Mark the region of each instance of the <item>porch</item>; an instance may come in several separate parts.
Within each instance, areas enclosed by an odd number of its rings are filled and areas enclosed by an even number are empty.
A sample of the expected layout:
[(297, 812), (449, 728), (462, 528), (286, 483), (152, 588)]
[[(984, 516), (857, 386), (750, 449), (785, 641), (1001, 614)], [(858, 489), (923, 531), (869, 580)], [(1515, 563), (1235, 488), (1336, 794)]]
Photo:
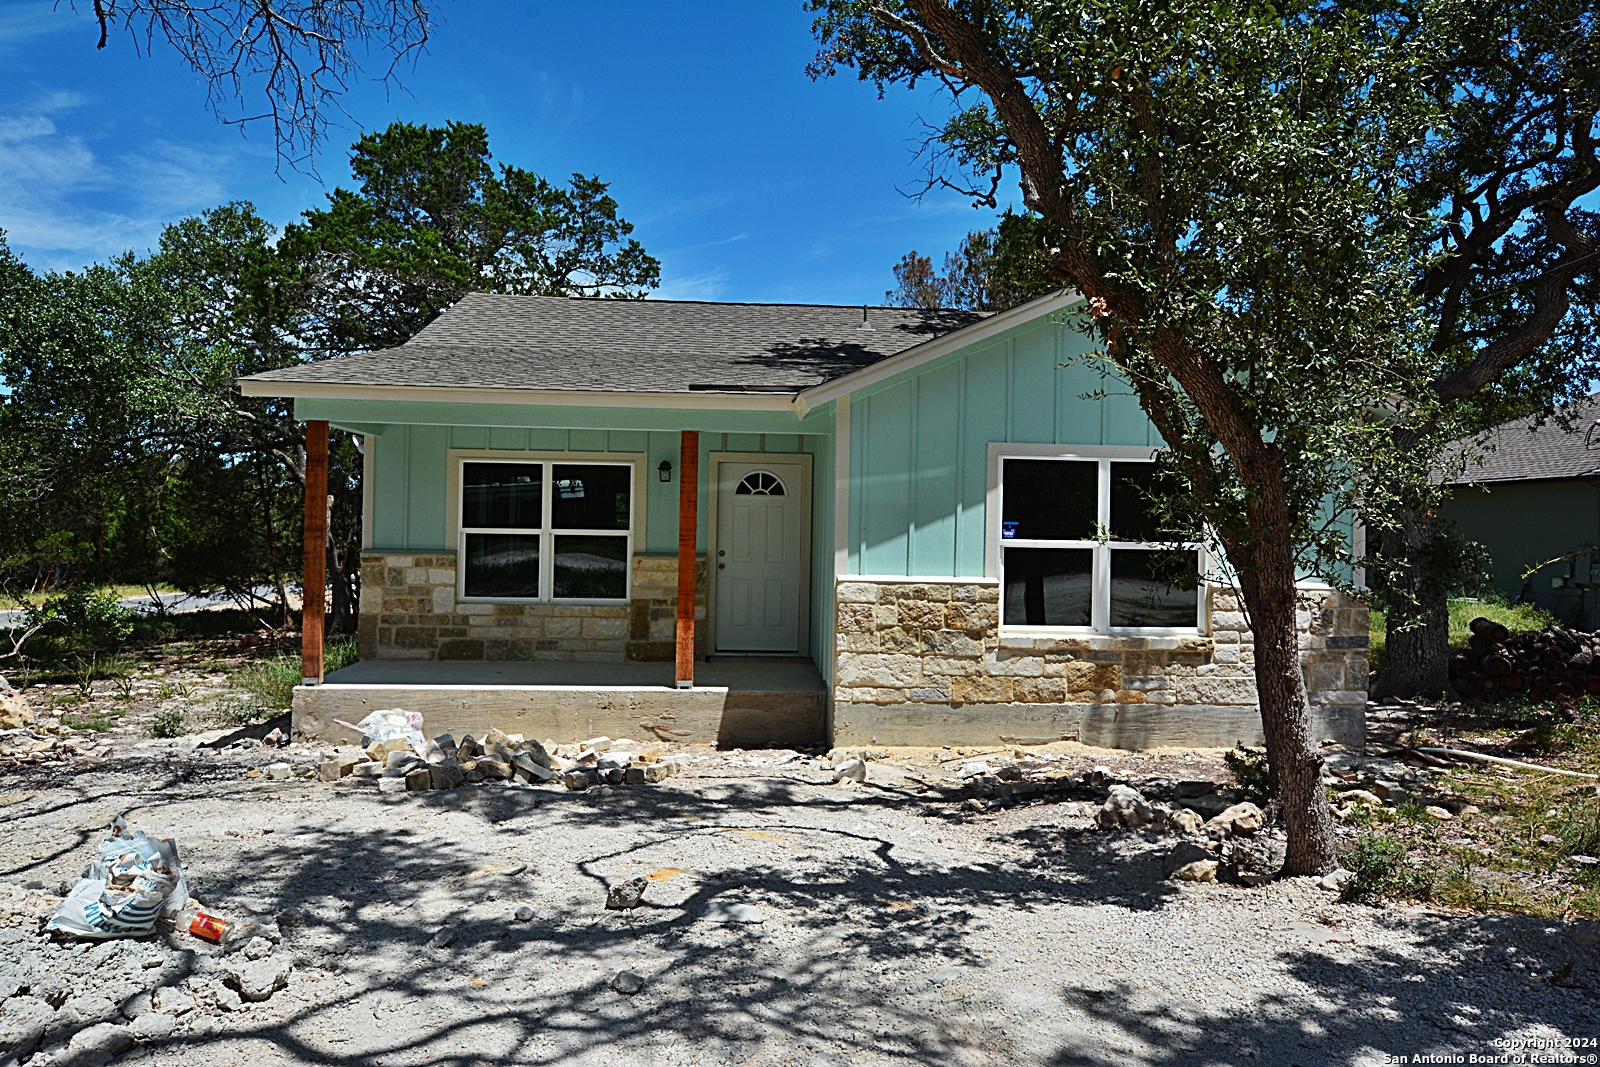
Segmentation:
[(293, 698), (294, 735), (336, 742), (355, 741), (353, 734), (332, 720), (356, 722), (375, 709), (397, 707), (422, 713), (427, 734), (482, 735), (491, 727), (536, 738), (569, 741), (600, 735), (738, 747), (795, 747), (827, 744), (827, 687), (813, 662), (801, 657), (716, 656), (695, 665), (693, 688), (677, 688), (674, 663), (550, 661), (362, 661), (327, 675), (322, 685), (297, 687)]

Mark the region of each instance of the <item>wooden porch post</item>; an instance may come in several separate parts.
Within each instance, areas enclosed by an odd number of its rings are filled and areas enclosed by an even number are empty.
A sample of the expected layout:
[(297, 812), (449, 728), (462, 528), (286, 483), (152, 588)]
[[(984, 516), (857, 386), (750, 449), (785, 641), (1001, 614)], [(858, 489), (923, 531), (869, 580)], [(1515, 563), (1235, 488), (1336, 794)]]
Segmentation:
[(676, 687), (692, 689), (694, 674), (694, 643), (696, 587), (695, 571), (696, 563), (698, 481), (698, 431), (683, 431), (681, 435), (679, 511), (678, 596), (676, 623)]
[(327, 421), (307, 421), (306, 428), (303, 599), (302, 610), (302, 685), (321, 685), (324, 673), (323, 643), (324, 639), (328, 505), (328, 453), (329, 427)]

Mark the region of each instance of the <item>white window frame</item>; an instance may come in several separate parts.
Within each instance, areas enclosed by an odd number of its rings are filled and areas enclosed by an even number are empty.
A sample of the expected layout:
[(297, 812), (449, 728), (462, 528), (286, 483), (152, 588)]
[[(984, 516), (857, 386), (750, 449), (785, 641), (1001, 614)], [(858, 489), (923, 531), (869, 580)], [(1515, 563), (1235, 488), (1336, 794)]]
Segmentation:
[[(595, 453), (570, 454), (476, 453), (452, 456), (451, 478), (454, 504), (452, 513), (457, 557), (457, 601), (468, 603), (499, 603), (583, 605), (617, 605), (631, 602), (634, 547), (637, 533), (643, 529), (642, 507), (644, 494), (640, 482), (640, 460), (631, 454)], [(514, 464), (542, 467), (540, 527), (495, 528), (467, 527), (464, 523), (465, 499), (464, 467), (469, 463)], [(555, 465), (616, 466), (629, 469), (629, 525), (627, 529), (556, 529), (552, 527), (554, 491), (553, 469)], [(539, 597), (492, 597), (467, 595), (465, 545), (468, 534), (539, 536)], [(624, 595), (619, 598), (555, 598), (554, 593), (555, 537), (560, 536), (596, 536), (626, 538)]]
[[(1004, 510), (1003, 464), (1006, 459), (1093, 462), (1097, 464), (1097, 512), (1099, 528), (1109, 529), (1111, 501), (1111, 462), (1153, 462), (1162, 450), (1150, 447), (1035, 445), (996, 442), (989, 445), (989, 469), (986, 524), (986, 574), (1000, 581), (1001, 634), (1088, 634), (1134, 636), (1189, 636), (1205, 633), (1209, 559), (1204, 542), (1177, 543), (1073, 540), (1004, 539), (1001, 535)], [(1003, 548), (1091, 549), (1092, 569), (1092, 605), (1090, 626), (1007, 625), (1004, 621), (1005, 586)], [(1112, 550), (1156, 550), (1161, 548), (1195, 550), (1199, 572), (1195, 625), (1180, 627), (1114, 627), (1110, 626)]]

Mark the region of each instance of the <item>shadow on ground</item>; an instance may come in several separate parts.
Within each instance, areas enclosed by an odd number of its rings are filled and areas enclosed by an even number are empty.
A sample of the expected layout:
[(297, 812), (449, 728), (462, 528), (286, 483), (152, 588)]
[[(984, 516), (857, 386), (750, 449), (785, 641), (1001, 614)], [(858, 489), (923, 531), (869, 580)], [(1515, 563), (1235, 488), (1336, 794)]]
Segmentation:
[[(1595, 925), (1419, 913), (1397, 919), (1437, 946), (1441, 965), (1426, 971), (1388, 948), (1291, 949), (1275, 955), (1292, 980), (1282, 992), (1222, 1011), (1161, 983), (1157, 958), (1149, 981), (1131, 982), (1063, 967), (1037, 995), (1032, 1025), (1003, 1021), (990, 1008), (1009, 991), (988, 948), (998, 927), (1015, 943), (1051, 907), (1095, 904), (1158, 913), (1186, 895), (1159, 877), (1163, 843), (1138, 837), (1033, 827), (994, 841), (996, 857), (1026, 846), (1030, 860), (986, 857), (984, 831), (969, 830), (971, 861), (958, 865), (921, 859), (883, 832), (882, 817), (920, 816), (931, 827), (950, 829), (948, 804), (936, 810), (899, 794), (833, 789), (782, 777), (716, 781), (679, 779), (659, 788), (620, 789), (605, 797), (496, 787), (390, 798), (348, 787), (309, 803), (308, 786), (286, 784), (275, 794), (219, 783), (210, 799), (283, 800), (290, 809), (261, 807), (276, 832), (238, 845), (235, 863), (208, 856), (198, 895), (269, 915), (292, 909), (304, 918), (284, 936), (303, 972), (348, 985), (346, 993), (223, 1032), (173, 1039), (166, 1055), (205, 1064), (248, 1038), (273, 1044), (293, 1062), (342, 1065), (423, 1063), (460, 1067), (487, 1062), (596, 1063), (614, 1051), (686, 1050), (739, 1060), (887, 1060), (935, 1065), (1047, 1062), (1059, 1066), (1135, 1061), (1160, 1065), (1345, 1063), (1360, 1053), (1491, 1052), (1491, 1040), (1536, 1028), (1571, 1031), (1573, 1018), (1593, 1018)], [(726, 849), (727, 864), (701, 872), (686, 897), (620, 914), (601, 910), (609, 868), (662, 844), (753, 827), (801, 844), (789, 854), (774, 846), (752, 863), (748, 849)], [(565, 852), (518, 878), (570, 864), (581, 881), (564, 905), (546, 901), (534, 922), (457, 921), (455, 944), (435, 950), (428, 941), (454, 915), (515, 889), (475, 874), (508, 846), (534, 843), (562, 823)], [(51, 812), (125, 798), (137, 825), (158, 826), (178, 816), (162, 809), (196, 801), (193, 782), (133, 790), (95, 789), (49, 803)], [(786, 923), (794, 937), (775, 947), (768, 926), (705, 923), (700, 916), (717, 901), (755, 903)], [(1504, 973), (1506, 945), (1517, 944), (1529, 974), (1567, 966), (1563, 980), (1591, 987), (1571, 992), (1521, 978), (1510, 995), (1486, 976)], [(483, 842), (407, 828), (406, 816), (467, 815), (483, 824)], [(647, 975), (647, 989), (635, 998), (618, 995), (606, 980), (624, 965)], [(346, 830), (339, 814), (372, 805), (385, 815), (379, 829)], [(28, 866), (85, 849), (93, 833)], [(0, 824), (43, 815), (2, 811)], [(588, 835), (596, 847), (572, 849)]]

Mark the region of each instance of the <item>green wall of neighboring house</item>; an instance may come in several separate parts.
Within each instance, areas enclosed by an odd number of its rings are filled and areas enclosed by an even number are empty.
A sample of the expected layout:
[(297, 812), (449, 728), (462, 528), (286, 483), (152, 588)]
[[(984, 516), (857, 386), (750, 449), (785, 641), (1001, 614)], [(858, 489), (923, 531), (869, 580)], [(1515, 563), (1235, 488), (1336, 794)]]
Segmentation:
[(984, 572), (988, 446), (990, 442), (1157, 446), (1162, 442), (1129, 387), (1118, 378), (1104, 376), (1082, 360), (1095, 346), (1066, 316), (1042, 316), (1000, 335), (856, 392), (851, 399), (851, 511), (849, 559), (852, 574), (919, 576), (982, 576)]
[[(1600, 487), (1579, 478), (1495, 483), (1458, 487), (1440, 513), (1455, 522), (1461, 535), (1483, 544), (1490, 554), (1496, 586), (1514, 599), (1526, 588), (1538, 604), (1556, 612), (1561, 619), (1596, 625), (1594, 587), (1553, 588), (1551, 580), (1564, 574), (1566, 563), (1546, 566), (1527, 579), (1522, 575), (1530, 566), (1600, 544)], [(1583, 619), (1573, 618), (1578, 611), (1588, 613)], [(1600, 581), (1600, 567), (1592, 577)]]

